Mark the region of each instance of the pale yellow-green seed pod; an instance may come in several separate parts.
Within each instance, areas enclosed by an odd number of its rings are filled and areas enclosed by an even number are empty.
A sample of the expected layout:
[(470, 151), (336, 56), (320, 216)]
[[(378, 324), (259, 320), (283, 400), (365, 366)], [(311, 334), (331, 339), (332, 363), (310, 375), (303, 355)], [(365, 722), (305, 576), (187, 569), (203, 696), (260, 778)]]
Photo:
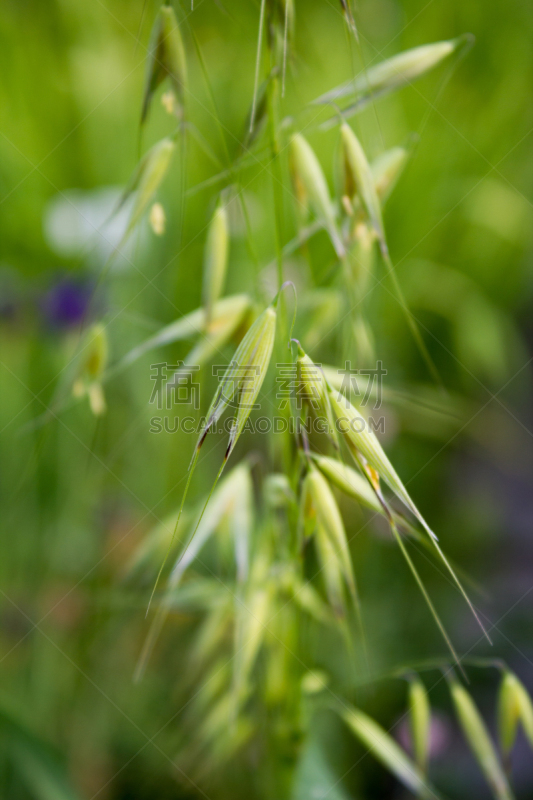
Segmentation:
[(187, 87), (187, 70), (185, 50), (178, 23), (173, 10), (171, 6), (163, 5), (160, 9), (153, 25), (148, 48), (147, 67), (141, 117), (141, 124), (145, 122), (154, 93), (163, 80), (168, 76), (171, 82), (174, 93), (183, 108)]
[(355, 455), (361, 454), (383, 479), (398, 497), (410, 510), (423, 526), (429, 535), (436, 541), (436, 536), (431, 530), (415, 505), (384, 451), (368, 421), (355, 406), (350, 403), (348, 399), (335, 390), (329, 390), (329, 396), (332, 409), (337, 421), (336, 425), (351, 451)]
[[(209, 334), (203, 336), (206, 325), (205, 308), (199, 308), (179, 318), (163, 328), (147, 340), (133, 348), (123, 359), (120, 366), (124, 367), (133, 363), (146, 353), (156, 348), (195, 336), (202, 336), (200, 343), (200, 351), (196, 348), (195, 358), (206, 359), (214, 349), (222, 347), (244, 323), (251, 310), (251, 299), (246, 295), (232, 295), (217, 302), (214, 306)], [(192, 352), (186, 361), (191, 364), (198, 364), (203, 362), (192, 360)]]
[(161, 95), (161, 103), (167, 114), (172, 115), (176, 114), (177, 103), (175, 94), (171, 89)]
[(302, 677), (301, 682), (302, 693), (311, 695), (322, 691), (328, 687), (329, 683), (329, 679), (327, 673), (318, 670), (314, 670), (305, 673)]
[(337, 503), (327, 481), (318, 469), (311, 468), (307, 477), (307, 489), (309, 497), (315, 512), (317, 529), (326, 536), (329, 541), (334, 554), (340, 565), (343, 575), (352, 595), (355, 596), (355, 583), (346, 533)]
[(184, 104), (187, 87), (187, 66), (184, 45), (180, 30), (173, 8), (169, 4), (161, 7), (160, 12), (162, 20), (161, 35), (164, 51), (164, 67), (171, 80), (174, 90), (181, 103)]
[(367, 222), (359, 220), (355, 225), (351, 235), (351, 244), (347, 253), (347, 257), (346, 262), (349, 269), (349, 276), (353, 284), (355, 290), (358, 297), (364, 298), (367, 291), (374, 272), (376, 234), (373, 228)]
[(340, 713), (345, 722), (354, 734), (377, 760), (410, 790), (418, 797), (433, 800), (439, 796), (427, 781), (425, 777), (417, 766), (390, 735), (376, 721), (357, 708), (344, 707)]
[(229, 236), (227, 211), (223, 205), (219, 205), (216, 209), (209, 226), (204, 256), (203, 277), (203, 299), (206, 315), (206, 325), (208, 328), (212, 318), (213, 306), (220, 297), (223, 291), (227, 269), (229, 246)]
[(152, 205), (150, 210), (149, 219), (150, 225), (155, 235), (160, 236), (164, 234), (166, 225), (166, 217), (164, 209), (161, 203), (157, 202)]
[(356, 135), (346, 122), (341, 127), (341, 138), (345, 165), (350, 177), (349, 182), (355, 185), (365, 211), (382, 247), (386, 247), (384, 229), (381, 208), (374, 181), (372, 171), (363, 149)]
[(344, 617), (346, 613), (345, 592), (344, 586), (345, 582), (341, 561), (339, 554), (330, 538), (322, 525), (317, 525), (314, 538), (316, 550), (321, 576), (323, 580), (328, 600), (335, 616), (338, 618)]
[(498, 699), (498, 730), (500, 743), (504, 756), (508, 756), (514, 744), (517, 732), (520, 715), (520, 710), (516, 694), (514, 676), (507, 671), (504, 675), (500, 688)]
[(233, 541), (238, 578), (242, 580), (248, 572), (248, 551), (251, 534), (252, 520), (253, 489), (249, 463), (246, 460), (239, 464), (220, 482), (212, 496), (193, 537), (183, 553), (179, 554), (169, 579), (169, 588), (173, 589), (179, 584), (184, 573), (198, 555), (201, 549), (216, 532), (220, 534), (226, 527)]
[(105, 326), (100, 323), (96, 323), (89, 331), (87, 337), (87, 346), (84, 367), (89, 379), (94, 380), (100, 379), (107, 365), (109, 353), (108, 348), (108, 341)]
[(93, 382), (88, 386), (87, 391), (90, 407), (94, 416), (101, 416), (107, 411), (107, 407), (102, 386), (100, 382)]
[(428, 72), (450, 55), (455, 49), (459, 40), (450, 40), (420, 46), (409, 50), (392, 57), (369, 69), (367, 75), (359, 77), (359, 86), (363, 88), (366, 80), (374, 92), (389, 91), (414, 80)]
[(105, 327), (100, 323), (95, 323), (87, 333), (85, 343), (81, 353), (81, 360), (78, 368), (77, 377), (73, 384), (72, 391), (74, 397), (79, 398), (87, 395), (91, 410), (95, 416), (101, 416), (106, 410), (106, 404), (101, 381), (108, 362), (108, 342)]
[(276, 328), (276, 311), (273, 303), (264, 311), (247, 332), (236, 351), (220, 383), (206, 416), (206, 420), (197, 444), (197, 450), (200, 448), (208, 432), (224, 412), (235, 396), (239, 396), (239, 403), (224, 460), (228, 459), (241, 433), (254, 405), (266, 375), (274, 344)]
[(262, 582), (255, 583), (251, 582), (243, 602), (236, 604), (236, 618), (235, 622), (236, 652), (234, 660), (234, 680), (236, 699), (238, 703), (245, 700), (250, 688), (249, 683), (252, 670), (266, 635), (268, 622), (273, 616), (273, 595), (272, 588), (268, 583)]
[(324, 424), (324, 432), (328, 434), (336, 445), (338, 439), (333, 415), (329, 398), (328, 387), (326, 380), (320, 366), (315, 364), (299, 345), (297, 364), (297, 390), (299, 394), (299, 399), (304, 401), (317, 417), (321, 418)]
[(289, 156), (293, 185), (298, 205), (299, 216), (306, 218), (308, 208), (312, 209), (318, 219), (322, 221), (330, 236), (333, 245), (339, 257), (344, 256), (344, 247), (337, 229), (336, 219), (327, 184), (323, 171), (313, 150), (301, 134), (295, 134), (290, 138), (289, 149)]
[(354, 80), (350, 80), (323, 95), (313, 102), (317, 104), (327, 104), (345, 97), (353, 98), (355, 102), (348, 110), (355, 112), (363, 107), (373, 97), (391, 92), (417, 79), (431, 70), (453, 53), (457, 49), (467, 41), (468, 35), (453, 40), (443, 41), (416, 47), (398, 54), (364, 71)]
[(524, 733), (533, 749), (533, 704), (525, 687), (513, 673), (506, 671), (501, 682), (498, 700), (498, 729), (500, 744), (504, 755), (508, 756), (514, 744), (519, 723), (523, 725)]
[(397, 146), (385, 151), (371, 162), (371, 169), (377, 195), (382, 205), (386, 202), (395, 186), (409, 159), (410, 155), (409, 149), (401, 146)]
[(133, 206), (129, 222), (120, 246), (122, 245), (142, 216), (152, 200), (155, 193), (166, 175), (170, 165), (175, 146), (174, 138), (166, 137), (154, 145), (144, 156), (139, 163), (124, 193), (117, 210), (134, 194)]
[(426, 774), (428, 765), (430, 742), (431, 714), (429, 699), (425, 688), (421, 680), (417, 677), (410, 680), (409, 687), (409, 717), (412, 742), (415, 759), (422, 773)]
[(382, 515), (383, 509), (375, 493), (366, 478), (352, 468), (338, 460), (330, 457), (312, 453), (313, 460), (324, 475), (334, 486), (359, 503)]
[(470, 694), (455, 680), (451, 682), (450, 689), (456, 713), (464, 733), (466, 740), (497, 800), (512, 800), (513, 795), (484, 722)]
[(352, 322), (352, 328), (357, 361), (361, 368), (367, 368), (371, 369), (376, 363), (375, 340), (371, 329), (366, 319), (359, 313)]

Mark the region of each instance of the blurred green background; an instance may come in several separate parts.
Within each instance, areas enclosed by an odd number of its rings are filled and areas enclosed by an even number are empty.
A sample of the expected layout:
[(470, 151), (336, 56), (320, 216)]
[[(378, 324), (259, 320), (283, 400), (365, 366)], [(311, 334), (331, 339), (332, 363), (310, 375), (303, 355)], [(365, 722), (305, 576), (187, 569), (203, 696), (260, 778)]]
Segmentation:
[[(150, 434), (150, 358), (106, 385), (108, 412), (98, 423), (83, 402), (35, 425), (57, 394), (79, 333), (79, 322), (111, 246), (93, 232), (105, 221), (143, 150), (170, 130), (168, 118), (158, 103), (139, 144), (139, 120), (148, 36), (157, 5), (139, 0), (3, 0), (0, 18), (0, 281), (1, 579), (0, 794), (10, 799), (73, 797), (115, 800), (203, 796), (173, 764), (187, 725), (187, 625), (158, 653), (140, 685), (131, 680), (146, 629), (146, 598), (121, 585), (121, 569), (144, 534), (178, 505), (193, 444), (186, 435)], [(460, 652), (504, 657), (531, 690), (533, 686), (532, 602), (533, 598), (531, 351), (532, 347), (533, 119), (533, 3), (365, 0), (356, 6), (362, 51), (354, 51), (358, 68), (417, 45), (473, 32), (476, 45), (451, 73), (444, 67), (389, 98), (378, 101), (357, 117), (356, 128), (371, 158), (418, 133), (416, 151), (386, 208), (385, 221), (396, 272), (460, 418), (452, 426), (412, 409), (386, 408), (386, 446), (395, 466), (448, 551), (482, 588), (475, 598), (495, 642), (491, 651), (459, 598), (436, 569), (423, 562), (419, 565)], [(190, 70), (190, 115), (213, 155), (191, 138), (185, 175), (177, 157), (159, 195), (168, 219), (166, 236), (157, 239), (146, 225), (129, 240), (128, 259), (116, 259), (97, 292), (90, 315), (106, 320), (112, 362), (163, 325), (200, 306), (204, 231), (222, 183), (200, 186), (228, 165), (193, 41), (193, 31), (205, 58), (229, 154), (236, 157), (252, 97), (259, 2), (196, 0), (194, 9), (178, 7)], [(357, 548), (358, 577), (376, 672), (443, 653), (440, 639), (401, 562), (384, 536), (366, 534)], [(307, 102), (348, 78), (355, 68), (338, 2), (296, 0), (295, 50), (290, 62), (282, 115), (297, 116)], [(275, 284), (272, 192), (262, 143), (253, 162), (242, 171), (257, 263), (251, 255), (240, 219), (235, 218), (227, 293), (249, 291), (264, 302)], [(379, 357), (388, 371), (386, 385), (436, 395), (381, 265), (365, 302)], [(488, 797), (482, 778), (461, 744), (440, 685), (431, 696), (438, 711), (443, 743), (435, 757), (434, 773), (451, 797)], [(321, 234), (305, 260), (296, 254), (285, 266), (302, 295), (310, 284), (330, 285), (333, 253)], [(397, 797), (397, 785), (366, 758), (343, 782), (352, 797)], [(394, 681), (375, 690), (370, 701), (383, 724), (390, 725), (405, 707), (404, 688)], [(309, 135), (333, 188), (339, 133), (310, 127)], [(208, 798), (263, 796), (257, 786), (250, 790), (249, 766), (237, 762), (233, 785), (211, 784)], [(328, 720), (336, 774), (343, 775), (361, 753)], [(472, 670), (473, 691), (489, 722), (494, 720), (495, 673)], [(515, 769), (518, 796), (533, 797), (531, 757), (520, 744)], [(337, 325), (328, 323), (316, 336), (315, 359), (335, 363)], [(284, 192), (284, 242), (296, 235), (290, 192)], [(197, 498), (217, 467), (206, 459), (192, 485)], [(238, 453), (264, 446), (244, 436)], [(56, 787), (42, 771), (44, 762), (60, 776)], [(188, 352), (185, 344), (170, 351), (175, 360)]]

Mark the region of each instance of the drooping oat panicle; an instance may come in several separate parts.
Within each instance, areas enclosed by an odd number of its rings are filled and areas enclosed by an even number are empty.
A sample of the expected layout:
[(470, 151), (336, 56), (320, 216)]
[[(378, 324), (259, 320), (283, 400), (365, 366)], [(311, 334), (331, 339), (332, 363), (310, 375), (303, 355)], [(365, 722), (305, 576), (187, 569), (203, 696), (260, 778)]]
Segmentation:
[(168, 171), (175, 147), (175, 139), (171, 137), (166, 137), (154, 145), (142, 158), (133, 174), (116, 210), (117, 212), (134, 193), (133, 206), (129, 222), (119, 247), (120, 248), (143, 215)]
[(210, 324), (214, 305), (218, 300), (223, 291), (227, 269), (229, 245), (229, 235), (227, 211), (223, 204), (219, 204), (214, 213), (209, 226), (204, 254), (203, 281), (202, 285), (203, 299), (206, 315), (206, 326)]
[(141, 116), (141, 125), (145, 122), (154, 93), (160, 84), (169, 76), (175, 94), (183, 108), (187, 84), (187, 69), (185, 51), (178, 23), (172, 7), (168, 5), (162, 5), (154, 22), (151, 34), (148, 49), (146, 77)]
[(491, 739), (484, 722), (472, 698), (462, 685), (453, 679), (450, 684), (450, 690), (456, 713), (467, 741), (489, 785), (496, 800), (513, 800), (513, 795)]
[(108, 342), (105, 326), (100, 323), (95, 323), (87, 332), (84, 345), (81, 351), (80, 362), (77, 368), (77, 376), (72, 387), (73, 396), (79, 398), (88, 396), (90, 408), (95, 416), (101, 416), (107, 409), (102, 387), (102, 380), (107, 364), (109, 355)]
[(329, 234), (338, 257), (344, 256), (344, 247), (337, 229), (335, 214), (326, 180), (319, 162), (312, 148), (301, 134), (295, 134), (290, 138), (289, 149), (289, 158), (293, 185), (298, 205), (299, 216), (305, 218), (307, 210), (311, 208), (319, 220), (321, 220)]
[(374, 720), (359, 709), (343, 706), (339, 713), (351, 730), (359, 740), (374, 756), (389, 771), (405, 786), (419, 797), (434, 800), (438, 800), (439, 795), (428, 783), (419, 768), (400, 747), (392, 737)]
[(508, 757), (515, 741), (519, 723), (521, 723), (525, 734), (531, 747), (533, 748), (533, 703), (526, 689), (513, 672), (505, 671), (499, 690), (498, 705), (498, 730), (500, 743), (504, 757)]
[(409, 713), (410, 727), (413, 750), (416, 762), (423, 775), (427, 774), (427, 770), (429, 754), (431, 727), (431, 712), (428, 695), (424, 685), (418, 677), (413, 677), (409, 683)]
[(452, 40), (443, 41), (421, 46), (405, 51), (361, 72), (354, 80), (350, 80), (338, 87), (320, 96), (314, 103), (319, 104), (328, 104), (346, 97), (354, 101), (344, 113), (355, 113), (360, 110), (375, 97), (391, 92), (412, 82), (430, 71), (470, 39), (468, 34)]

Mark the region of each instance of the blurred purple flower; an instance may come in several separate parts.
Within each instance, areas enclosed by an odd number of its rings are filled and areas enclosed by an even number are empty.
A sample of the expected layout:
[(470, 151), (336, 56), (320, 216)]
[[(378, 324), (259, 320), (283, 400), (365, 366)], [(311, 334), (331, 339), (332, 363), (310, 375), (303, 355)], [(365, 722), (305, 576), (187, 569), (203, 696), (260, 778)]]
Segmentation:
[(86, 280), (75, 279), (68, 277), (63, 277), (56, 282), (44, 295), (41, 302), (41, 309), (47, 324), (52, 328), (63, 329), (77, 325), (82, 321), (89, 308), (93, 288), (90, 282)]
[[(448, 717), (441, 713), (432, 710), (430, 732), (430, 741), (429, 750), (430, 758), (438, 758), (444, 754), (449, 747), (452, 737), (452, 729)], [(409, 719), (404, 715), (401, 719), (397, 735), (397, 739), (404, 749), (413, 754), (413, 750), (411, 733)]]

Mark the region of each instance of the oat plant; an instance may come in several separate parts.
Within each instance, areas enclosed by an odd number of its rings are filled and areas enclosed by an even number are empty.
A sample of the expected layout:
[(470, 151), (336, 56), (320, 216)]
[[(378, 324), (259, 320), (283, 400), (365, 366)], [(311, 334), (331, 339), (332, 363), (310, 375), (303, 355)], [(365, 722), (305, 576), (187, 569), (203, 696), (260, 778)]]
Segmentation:
[[(156, 235), (184, 221), (172, 218), (159, 197), (173, 159), (180, 173), (178, 206), (183, 209), (194, 188), (187, 184), (187, 138), (204, 143), (211, 132), (198, 129), (191, 111), (191, 74), (203, 76), (214, 130), (223, 143), (226, 160), (207, 181), (213, 193), (204, 213), (201, 306), (167, 325), (109, 364), (103, 325), (93, 328), (73, 391), (77, 397), (87, 395), (94, 414), (105, 412), (103, 385), (118, 373), (138, 369), (142, 359), (183, 340), (192, 340), (191, 350), (163, 389), (171, 397), (190, 366), (198, 369), (212, 397), (202, 410), (195, 437), (184, 439), (173, 457), (190, 464), (182, 494), (174, 493), (175, 510), (141, 541), (122, 577), (148, 610), (136, 677), (145, 681), (171, 646), (180, 649), (179, 669), (173, 677), (187, 701), (176, 745), (176, 763), (203, 791), (220, 797), (233, 771), (242, 769), (249, 783), (247, 795), (268, 798), (347, 797), (343, 777), (329, 760), (324, 731), (333, 730), (354, 748), (354, 771), (367, 753), (411, 794), (423, 798), (443, 797), (431, 773), (433, 694), (454, 714), (465, 741), (495, 799), (512, 799), (512, 750), (520, 726), (533, 746), (533, 707), (523, 684), (499, 662), (472, 663), (460, 653), (446, 624), (446, 601), (431, 596), (418, 565), (422, 553), (448, 580), (448, 591), (468, 605), (481, 631), (488, 638), (467, 573), (446, 555), (447, 541), (419, 509), (424, 503), (391, 460), (369, 413), (369, 400), (376, 399), (373, 381), (358, 375), (358, 387), (341, 372), (345, 362), (367, 367), (381, 357), (367, 296), (378, 279), (387, 278), (435, 387), (442, 383), (419, 323), (408, 306), (389, 250), (383, 208), (414, 153), (414, 140), (399, 142), (370, 159), (358, 123), (359, 112), (428, 74), (453, 67), (472, 37), (424, 44), (358, 70), (305, 107), (288, 108), (286, 99), (301, 77), (297, 64), (298, 19), (307, 9), (291, 0), (260, 0), (254, 86), (239, 142), (232, 141), (221, 123), (207, 62), (189, 22), (164, 5), (154, 20), (140, 118), (144, 134), (161, 91), (169, 129), (166, 136), (146, 149), (122, 197), (132, 205), (125, 239), (148, 217)], [(423, 613), (431, 615), (442, 637), (443, 653), (428, 652), (428, 663), (405, 664), (384, 674), (375, 666), (365, 601), (373, 591), (358, 560), (360, 531), (374, 528), (397, 549), (398, 567), (411, 574)], [(247, 170), (261, 164), (270, 181), (259, 201), (271, 212), (274, 271), (253, 261), (256, 249), (247, 203)], [(503, 670), (498, 703), (498, 745), (478, 709), (469, 683), (479, 667)], [(374, 700), (384, 682), (404, 681), (404, 712), (412, 745), (406, 748), (397, 735), (398, 717), (387, 716)], [(237, 224), (245, 233), (251, 290), (227, 295)], [(453, 398), (439, 388), (430, 404), (415, 388), (408, 397), (410, 413), (434, 421), (453, 412)], [(345, 45), (355, 60), (363, 56), (355, 6), (347, 0), (339, 5), (345, 20)], [(336, 129), (335, 183), (314, 149), (330, 129)], [(334, 332), (338, 363), (322, 363), (320, 343)], [(384, 383), (384, 398), (403, 414), (407, 395)], [(208, 377), (213, 362), (227, 352), (226, 366), (215, 387)], [(317, 237), (324, 269), (305, 269)], [(194, 617), (194, 629), (181, 637), (182, 620)], [(212, 445), (225, 423), (224, 449)], [(440, 691), (447, 681), (451, 697), (444, 702)], [(287, 390), (279, 403), (280, 375)], [(389, 612), (400, 629), (405, 620)], [(199, 492), (196, 469), (203, 471)]]

